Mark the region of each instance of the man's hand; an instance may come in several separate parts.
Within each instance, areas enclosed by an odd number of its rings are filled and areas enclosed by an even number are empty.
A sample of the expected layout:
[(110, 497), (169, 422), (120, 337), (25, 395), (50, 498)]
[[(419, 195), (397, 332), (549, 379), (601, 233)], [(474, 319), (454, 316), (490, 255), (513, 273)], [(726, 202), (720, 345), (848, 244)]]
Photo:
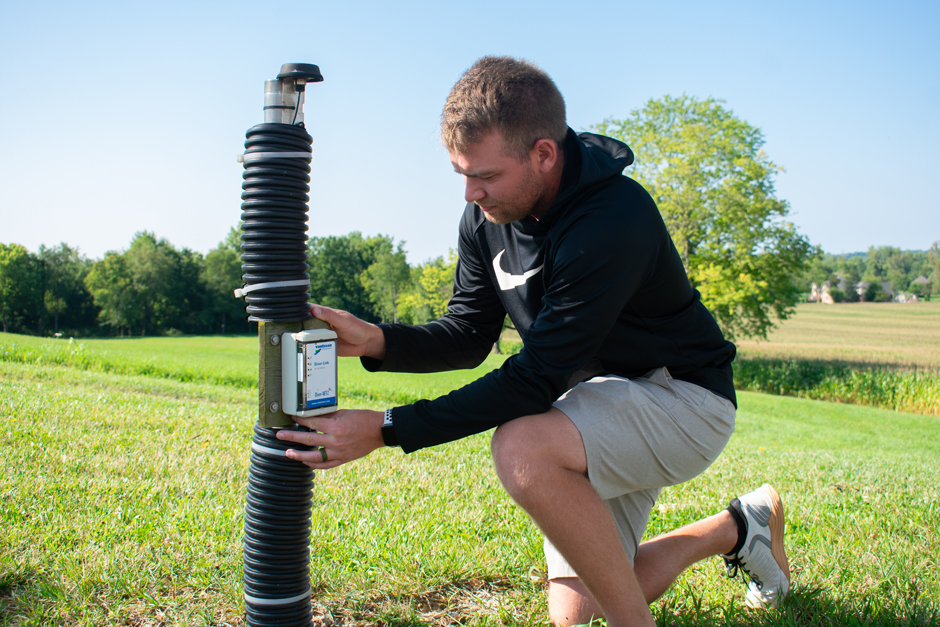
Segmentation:
[(383, 412), (368, 410), (340, 410), (334, 413), (313, 417), (293, 417), (296, 422), (320, 433), (277, 430), (277, 436), (280, 440), (300, 443), (325, 449), (326, 462), (320, 450), (304, 451), (291, 449), (287, 451), (287, 457), (302, 462), (312, 469), (329, 469), (365, 456), (380, 447), (384, 446), (381, 430), (384, 419)]
[(338, 336), (337, 348), (339, 356), (369, 357), (381, 360), (385, 357), (386, 348), (384, 335), (378, 326), (368, 323), (345, 311), (318, 305), (312, 303), (311, 310), (315, 317), (328, 323)]

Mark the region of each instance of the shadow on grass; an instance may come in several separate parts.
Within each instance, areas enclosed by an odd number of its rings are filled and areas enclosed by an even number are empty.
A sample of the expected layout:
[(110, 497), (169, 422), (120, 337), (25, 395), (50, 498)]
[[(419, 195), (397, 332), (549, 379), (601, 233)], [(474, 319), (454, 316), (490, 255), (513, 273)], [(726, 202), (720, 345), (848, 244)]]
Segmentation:
[(331, 602), (330, 607), (313, 601), (313, 627), (359, 627), (363, 625), (381, 625), (385, 627), (449, 627), (468, 624), (479, 625), (547, 625), (547, 616), (532, 616), (532, 610), (505, 579), (472, 578), (443, 585), (418, 593), (399, 596), (379, 595), (341, 601), (342, 608)]
[(4, 625), (9, 624), (10, 620), (18, 616), (22, 617), (25, 607), (21, 600), (21, 594), (43, 588), (45, 583), (41, 573), (23, 570), (13, 570), (15, 571), (0, 572), (0, 624)]
[(723, 607), (706, 608), (700, 599), (693, 596), (679, 602), (664, 602), (654, 606), (654, 616), (659, 627), (699, 627), (714, 626), (743, 627), (748, 626), (773, 627), (940, 627), (940, 604), (936, 601), (912, 600), (908, 602), (898, 602), (872, 596), (861, 599), (833, 599), (825, 590), (794, 588), (778, 609), (754, 610), (741, 606), (737, 599)]

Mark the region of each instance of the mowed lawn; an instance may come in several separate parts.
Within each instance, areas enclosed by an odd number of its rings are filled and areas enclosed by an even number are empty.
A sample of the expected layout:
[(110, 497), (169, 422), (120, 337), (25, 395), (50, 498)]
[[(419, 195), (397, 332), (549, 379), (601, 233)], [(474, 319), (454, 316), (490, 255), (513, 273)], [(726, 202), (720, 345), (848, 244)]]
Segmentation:
[[(0, 334), (0, 625), (243, 625), (240, 543), (251, 429), (256, 419), (256, 391), (244, 382), (256, 376), (256, 338), (178, 338), (49, 343)], [(660, 625), (940, 625), (940, 424), (936, 417), (742, 392), (737, 431), (718, 463), (694, 481), (663, 491), (648, 533), (662, 532), (722, 509), (730, 499), (769, 480), (782, 493), (788, 513), (787, 535), (795, 592), (779, 610), (756, 612), (743, 610), (743, 584), (726, 579), (718, 558), (697, 564), (652, 608)], [(361, 461), (318, 475), (314, 496), (311, 572), (319, 625), (544, 625), (544, 564), (538, 531), (502, 492), (489, 461), (487, 433), (461, 441), (407, 455), (384, 449)], [(352, 359), (341, 359), (342, 405), (381, 409), (392, 403), (440, 394), (500, 364), (495, 355), (479, 371), (433, 375), (369, 375)]]

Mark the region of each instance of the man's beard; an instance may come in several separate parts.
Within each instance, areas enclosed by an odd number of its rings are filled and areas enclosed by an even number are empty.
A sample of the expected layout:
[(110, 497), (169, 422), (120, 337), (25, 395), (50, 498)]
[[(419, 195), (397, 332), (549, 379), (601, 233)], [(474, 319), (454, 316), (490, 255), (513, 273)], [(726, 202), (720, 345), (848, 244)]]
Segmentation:
[(532, 169), (527, 169), (525, 178), (521, 181), (517, 191), (512, 192), (512, 198), (502, 199), (491, 198), (483, 199), (483, 206), (493, 206), (496, 210), (489, 212), (484, 212), (485, 219), (496, 224), (506, 224), (523, 219), (533, 214), (534, 210), (541, 209), (540, 205), (545, 192), (545, 186), (539, 176)]

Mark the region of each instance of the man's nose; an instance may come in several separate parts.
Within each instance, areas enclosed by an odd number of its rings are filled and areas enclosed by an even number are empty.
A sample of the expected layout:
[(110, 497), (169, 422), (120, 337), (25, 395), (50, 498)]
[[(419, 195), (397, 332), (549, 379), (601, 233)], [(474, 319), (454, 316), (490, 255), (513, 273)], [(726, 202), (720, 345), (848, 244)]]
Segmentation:
[(479, 182), (474, 179), (469, 177), (465, 177), (465, 200), (469, 203), (474, 203), (486, 196), (485, 192)]

